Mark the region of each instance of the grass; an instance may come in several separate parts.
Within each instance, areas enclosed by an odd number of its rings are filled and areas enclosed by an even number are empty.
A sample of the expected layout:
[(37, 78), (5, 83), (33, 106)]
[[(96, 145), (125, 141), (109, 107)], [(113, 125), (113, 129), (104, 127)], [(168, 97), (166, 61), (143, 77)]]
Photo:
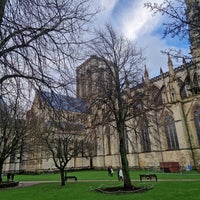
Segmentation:
[[(182, 174), (176, 173), (156, 173), (158, 177), (158, 182), (139, 182), (139, 174), (144, 173), (149, 173), (146, 171), (131, 171), (131, 176), (134, 181), (134, 185), (140, 186), (143, 185), (154, 185), (153, 189), (143, 193), (131, 194), (118, 195), (114, 194), (104, 194), (95, 192), (90, 188), (96, 188), (103, 184), (107, 186), (116, 186), (123, 183), (117, 181), (116, 171), (114, 177), (108, 177), (107, 172), (105, 171), (79, 171), (75, 172), (69, 172), (68, 175), (74, 175), (78, 177), (78, 182), (70, 182), (66, 184), (66, 186), (62, 187), (59, 182), (49, 183), (44, 183), (36, 185), (29, 187), (14, 189), (0, 190), (0, 195), (2, 200), (46, 200), (53, 200), (57, 199), (62, 200), (66, 199), (87, 200), (128, 200), (132, 199), (141, 200), (167, 200), (171, 199), (176, 200), (199, 200), (200, 198), (199, 188), (200, 182), (200, 174), (194, 171), (190, 172), (186, 172)], [(59, 181), (60, 177), (59, 174), (42, 174), (40, 175), (17, 175), (14, 179), (21, 181)], [(196, 179), (192, 180), (189, 179)]]
[[(196, 172), (198, 171), (194, 171), (179, 173), (165, 173), (152, 171), (144, 170), (143, 171), (139, 170), (131, 170), (130, 173), (131, 179), (135, 180), (139, 180), (139, 176), (140, 174), (144, 174), (153, 173), (157, 175), (158, 179), (184, 179), (199, 179), (200, 181), (200, 173)], [(78, 178), (78, 180), (117, 180), (117, 175), (115, 170), (114, 172), (114, 176), (112, 177), (108, 177), (108, 175), (106, 171), (97, 170), (99, 171), (93, 170), (89, 170), (87, 171), (80, 171), (68, 172), (67, 175), (71, 176), (77, 176)], [(60, 174), (58, 173), (54, 174), (50, 174), (30, 175), (17, 175), (15, 176), (15, 180), (22, 181), (59, 181), (60, 179)], [(6, 178), (5, 176), (4, 179)]]

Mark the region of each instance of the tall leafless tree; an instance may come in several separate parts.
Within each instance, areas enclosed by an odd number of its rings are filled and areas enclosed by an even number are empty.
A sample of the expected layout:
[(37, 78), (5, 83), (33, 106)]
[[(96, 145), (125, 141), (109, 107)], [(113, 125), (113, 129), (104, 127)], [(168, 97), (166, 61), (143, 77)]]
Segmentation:
[[(91, 1), (85, 0), (29, 0), (25, 1), (17, 0), (0, 0), (0, 81), (1, 97), (5, 97), (12, 98), (13, 94), (9, 90), (15, 90), (19, 98), (21, 99), (20, 104), (24, 106), (26, 100), (30, 101), (31, 94), (30, 96), (31, 89), (35, 89), (39, 90), (44, 87), (53, 90), (61, 88), (69, 92), (69, 86), (72, 82), (71, 69), (70, 67), (77, 58), (78, 53), (77, 48), (84, 42), (82, 37), (87, 30), (88, 23), (95, 14), (96, 12), (90, 7)], [(5, 142), (0, 144), (0, 148), (3, 148)], [(21, 111), (15, 108), (16, 113), (17, 112)], [(12, 111), (10, 115), (13, 119)]]
[[(130, 98), (130, 87), (136, 86), (137, 84), (141, 82), (141, 74), (142, 70), (139, 65), (142, 63), (143, 59), (141, 52), (137, 50), (135, 46), (129, 41), (123, 37), (117, 34), (111, 26), (107, 25), (103, 31), (97, 31), (97, 39), (89, 47), (94, 55), (102, 62), (102, 67), (107, 74), (99, 74), (99, 76), (93, 84), (96, 84), (96, 88), (97, 88), (90, 98), (91, 108), (93, 114), (100, 115), (98, 119), (102, 119), (102, 124), (111, 124), (115, 127), (118, 134), (120, 155), (121, 155), (122, 168), (124, 176), (124, 188), (132, 188), (132, 185), (129, 173), (129, 168), (126, 149), (126, 122), (131, 119), (136, 113), (132, 112), (133, 107), (137, 100)], [(97, 121), (100, 123), (100, 120)]]

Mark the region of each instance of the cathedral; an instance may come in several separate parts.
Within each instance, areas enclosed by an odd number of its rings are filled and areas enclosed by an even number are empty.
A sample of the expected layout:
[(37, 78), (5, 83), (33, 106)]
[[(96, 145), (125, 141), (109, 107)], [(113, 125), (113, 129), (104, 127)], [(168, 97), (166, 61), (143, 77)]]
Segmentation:
[[(160, 68), (160, 75), (150, 79), (147, 69), (145, 68), (142, 82), (133, 88), (127, 84), (125, 90), (129, 92), (129, 99), (134, 98), (136, 94), (145, 94), (150, 98), (154, 98), (155, 102), (154, 110), (146, 111), (147, 121), (140, 120), (140, 125), (134, 126), (138, 118), (133, 118), (127, 121), (126, 136), (126, 148), (127, 156), (130, 168), (150, 168), (161, 169), (166, 163), (165, 170), (170, 171), (170, 163), (175, 164), (184, 169), (189, 165), (196, 169), (200, 169), (200, 49), (199, 30), (195, 30), (195, 27), (190, 27), (190, 34), (192, 61), (188, 63), (183, 59), (182, 65), (174, 69), (172, 57), (168, 53), (168, 71), (164, 72)], [(64, 110), (66, 114), (66, 119), (72, 124), (81, 127), (78, 131), (90, 136), (92, 150), (90, 156), (79, 155), (73, 158), (69, 163), (67, 167), (72, 168), (83, 168), (90, 167), (98, 169), (105, 168), (112, 165), (115, 169), (121, 165), (119, 150), (119, 143), (116, 130), (112, 121), (104, 121), (102, 113), (105, 108), (103, 105), (98, 111), (98, 117), (93, 115), (90, 103), (91, 94), (101, 92), (101, 88), (94, 84), (97, 80), (106, 81), (109, 77), (103, 61), (98, 56), (92, 56), (76, 68), (77, 83), (76, 84), (77, 96), (73, 98), (56, 94), (56, 99), (62, 99), (59, 109), (51, 97), (47, 94), (36, 93), (35, 99), (29, 114), (31, 116), (49, 116), (49, 106), (55, 110)], [(30, 171), (56, 169), (51, 159), (46, 159), (41, 149), (36, 149), (36, 152), (25, 156), (16, 166), (15, 170)], [(189, 10), (188, 16), (200, 19), (200, 11)], [(47, 107), (43, 110), (41, 104), (48, 101)]]
[[(160, 75), (151, 79), (150, 80), (147, 70), (145, 70), (143, 83), (138, 87), (129, 89), (133, 97), (136, 92), (144, 93), (146, 89), (156, 98), (156, 109), (148, 115), (151, 119), (151, 126), (145, 126), (145, 122), (138, 129), (139, 133), (136, 134), (134, 127), (128, 126), (127, 131), (127, 140), (126, 144), (129, 166), (135, 168), (160, 168), (160, 163), (170, 163), (177, 162), (181, 166), (185, 167), (189, 165), (199, 168), (200, 162), (200, 86), (200, 81), (199, 77), (200, 71), (200, 66), (195, 63), (187, 63), (183, 59), (183, 64), (179, 67), (174, 69), (172, 60), (168, 54), (168, 64), (169, 72), (163, 73), (160, 69)], [(91, 131), (97, 136), (95, 141), (97, 145), (95, 154), (93, 158), (93, 165), (97, 168), (103, 168), (107, 166), (120, 166), (119, 143), (116, 136), (115, 129), (107, 124), (100, 123)], [(96, 73), (95, 77), (92, 73), (94, 69), (100, 73), (102, 77), (105, 77), (105, 70), (100, 59), (92, 55), (87, 61), (77, 68), (77, 97), (85, 99), (89, 98), (90, 94), (96, 88), (91, 84), (100, 76)], [(102, 70), (97, 70), (98, 67)], [(129, 124), (132, 124), (130, 120)]]

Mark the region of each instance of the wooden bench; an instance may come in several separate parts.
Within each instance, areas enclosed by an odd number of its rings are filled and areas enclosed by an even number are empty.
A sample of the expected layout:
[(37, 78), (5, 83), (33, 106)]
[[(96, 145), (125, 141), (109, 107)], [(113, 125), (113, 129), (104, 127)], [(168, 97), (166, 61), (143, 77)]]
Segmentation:
[(144, 177), (146, 180), (150, 180), (155, 179), (157, 183), (157, 178), (156, 174), (141, 174), (140, 176), (140, 180), (141, 182)]
[(67, 181), (69, 179), (75, 179), (73, 180), (77, 181), (77, 177), (75, 176), (65, 176), (65, 181)]

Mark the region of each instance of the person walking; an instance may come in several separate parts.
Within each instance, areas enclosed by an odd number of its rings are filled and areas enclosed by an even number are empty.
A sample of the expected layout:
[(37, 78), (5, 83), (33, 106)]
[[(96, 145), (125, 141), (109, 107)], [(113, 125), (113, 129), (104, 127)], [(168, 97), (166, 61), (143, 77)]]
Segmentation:
[(123, 172), (121, 168), (120, 168), (118, 172), (118, 177), (119, 181), (123, 181)]
[(112, 177), (114, 172), (112, 166), (110, 169), (110, 174)]

